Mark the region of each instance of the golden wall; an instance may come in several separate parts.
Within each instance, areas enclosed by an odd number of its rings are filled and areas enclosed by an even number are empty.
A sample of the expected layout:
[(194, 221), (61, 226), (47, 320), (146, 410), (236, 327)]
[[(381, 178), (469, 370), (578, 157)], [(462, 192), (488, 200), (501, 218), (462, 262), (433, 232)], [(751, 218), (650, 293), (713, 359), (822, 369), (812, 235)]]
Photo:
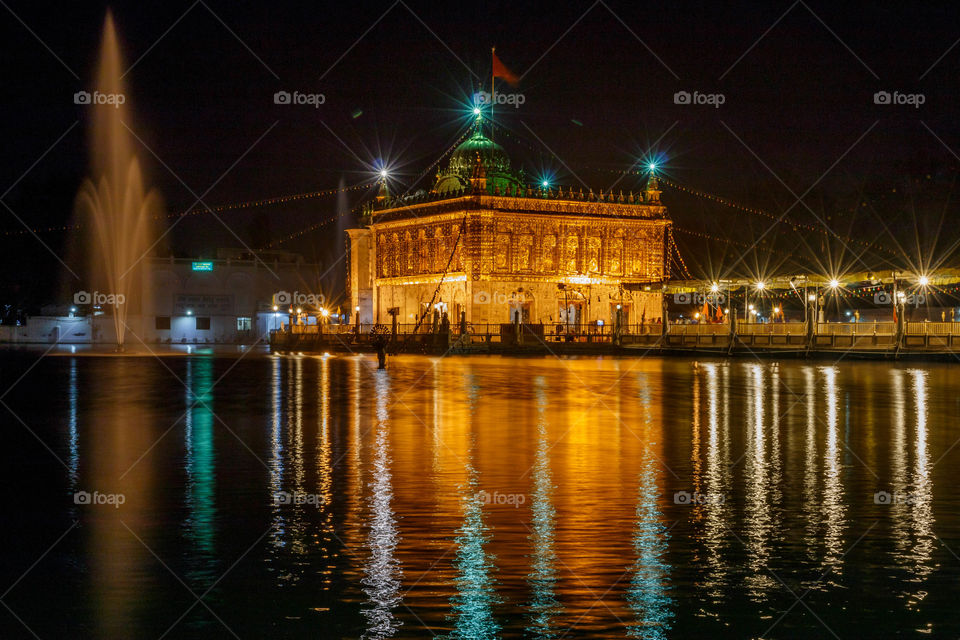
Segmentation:
[(466, 221), (458, 244), (457, 238), (465, 218), (438, 220), (411, 219), (375, 226), (376, 246), (376, 278), (383, 278), (471, 271), (475, 275), (494, 277), (540, 276), (561, 278), (573, 275), (616, 278), (638, 281), (657, 281), (663, 278), (666, 220), (606, 219), (586, 220), (571, 216), (520, 215), (509, 212), (466, 213)]

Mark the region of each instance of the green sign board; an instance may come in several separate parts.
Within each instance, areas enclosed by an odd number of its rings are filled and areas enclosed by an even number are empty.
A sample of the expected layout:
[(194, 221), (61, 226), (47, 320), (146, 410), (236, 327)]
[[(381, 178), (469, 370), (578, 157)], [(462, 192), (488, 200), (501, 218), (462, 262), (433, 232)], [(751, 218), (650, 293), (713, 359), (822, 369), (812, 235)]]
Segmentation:
[(214, 263), (211, 261), (193, 261), (192, 264), (192, 271), (213, 271)]

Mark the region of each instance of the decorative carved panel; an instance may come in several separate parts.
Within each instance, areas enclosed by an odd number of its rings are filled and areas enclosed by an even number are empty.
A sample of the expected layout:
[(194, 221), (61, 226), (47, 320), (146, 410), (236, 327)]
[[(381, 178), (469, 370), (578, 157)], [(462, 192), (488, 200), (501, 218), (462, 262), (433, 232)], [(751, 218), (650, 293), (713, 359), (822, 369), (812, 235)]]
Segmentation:
[(494, 253), (494, 269), (497, 271), (508, 271), (510, 267), (511, 234), (507, 233), (498, 233), (495, 240)]
[(563, 269), (568, 273), (579, 273), (578, 258), (580, 239), (577, 235), (569, 235), (564, 239), (563, 252)]
[(519, 271), (525, 272), (532, 271), (534, 264), (534, 236), (529, 233), (525, 233), (517, 237), (515, 254), (516, 258), (514, 268)]
[(599, 236), (588, 236), (585, 241), (585, 271), (592, 274), (598, 274), (601, 270), (601, 259), (600, 254), (601, 244), (601, 240)]
[(541, 260), (541, 273), (554, 273), (556, 270), (556, 264), (557, 236), (554, 234), (547, 234), (542, 238)]
[(461, 221), (449, 219), (431, 223), (413, 219), (389, 223), (391, 227), (376, 232), (377, 259), (376, 268), (377, 277), (443, 274), (446, 270), (463, 272), (469, 261), (475, 277), (483, 274), (552, 276), (571, 275), (608, 276), (650, 280), (659, 280), (664, 272), (664, 233), (662, 223), (652, 220), (607, 218), (582, 221), (545, 218), (533, 220), (527, 215), (503, 211), (471, 216), (457, 244)]

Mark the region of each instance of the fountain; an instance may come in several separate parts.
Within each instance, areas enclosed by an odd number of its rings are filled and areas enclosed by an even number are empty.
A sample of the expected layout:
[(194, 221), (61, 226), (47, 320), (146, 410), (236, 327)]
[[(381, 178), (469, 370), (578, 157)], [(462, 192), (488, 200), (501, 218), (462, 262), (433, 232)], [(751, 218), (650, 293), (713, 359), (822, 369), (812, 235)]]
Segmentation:
[(77, 196), (76, 207), (84, 226), (92, 231), (86, 243), (95, 291), (104, 292), (113, 317), (117, 349), (123, 351), (128, 315), (132, 309), (140, 312), (145, 296), (142, 260), (152, 246), (153, 231), (151, 221), (160, 211), (160, 199), (157, 193), (146, 189), (129, 128), (131, 108), (122, 78), (123, 68), (118, 39), (110, 11), (105, 18), (101, 52), (94, 91), (85, 96), (92, 114), (91, 177), (85, 180)]

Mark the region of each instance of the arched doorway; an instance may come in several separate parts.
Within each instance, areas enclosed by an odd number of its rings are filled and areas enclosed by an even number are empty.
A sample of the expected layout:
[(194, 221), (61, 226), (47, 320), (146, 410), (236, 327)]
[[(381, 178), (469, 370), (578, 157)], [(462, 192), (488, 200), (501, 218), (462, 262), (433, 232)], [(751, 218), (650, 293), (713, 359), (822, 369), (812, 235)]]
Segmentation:
[(585, 318), (586, 306), (586, 298), (580, 291), (568, 287), (558, 290), (558, 318), (562, 331), (566, 333), (579, 333)]
[(534, 299), (531, 292), (525, 291), (522, 287), (511, 293), (508, 300), (509, 318), (510, 323), (519, 318), (520, 323), (529, 323), (534, 321)]

